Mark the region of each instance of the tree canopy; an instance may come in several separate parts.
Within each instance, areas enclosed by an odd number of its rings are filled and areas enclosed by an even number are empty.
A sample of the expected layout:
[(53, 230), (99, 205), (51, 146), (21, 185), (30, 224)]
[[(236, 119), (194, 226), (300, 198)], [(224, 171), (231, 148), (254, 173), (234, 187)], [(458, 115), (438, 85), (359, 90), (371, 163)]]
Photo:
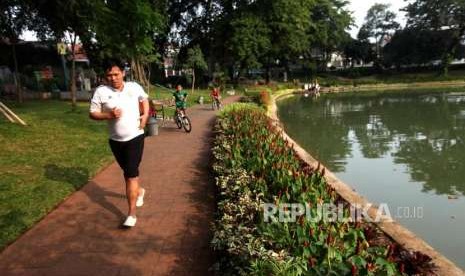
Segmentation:
[(393, 33), (400, 27), (399, 23), (395, 21), (396, 15), (395, 13), (389, 10), (390, 6), (389, 4), (379, 4), (378, 3), (370, 7), (365, 18), (365, 23), (361, 27), (358, 34), (358, 38), (363, 41), (372, 38), (375, 40), (376, 52), (376, 56), (379, 60), (381, 52), (381, 48), (385, 38), (389, 35)]
[[(93, 62), (98, 64), (104, 57), (117, 56), (129, 61), (137, 80), (147, 82), (144, 72), (148, 69), (149, 64), (158, 62), (161, 55), (171, 46), (180, 48), (180, 64), (186, 64), (187, 51), (197, 45), (203, 53), (210, 77), (217, 70), (236, 72), (243, 70), (277, 66), (286, 68), (291, 64), (302, 60), (314, 62), (319, 59), (324, 64), (329, 52), (341, 49), (353, 20), (346, 7), (348, 2), (341, 0), (280, 0), (272, 1), (258, 0), (254, 1), (242, 0), (180, 0), (176, 1), (156, 0), (99, 0), (95, 1), (87, 0), (10, 0), (2, 1), (2, 5), (14, 10), (17, 6), (23, 8), (43, 23), (29, 25), (29, 29), (37, 30), (41, 38), (61, 40), (70, 35), (72, 42), (80, 41)], [(316, 48), (324, 55), (316, 57), (312, 54)], [(2, 21), (2, 31), (7, 30)]]
[(187, 58), (185, 62), (185, 66), (192, 71), (192, 92), (194, 92), (195, 86), (195, 71), (198, 70), (204, 70), (208, 68), (208, 67), (201, 49), (198, 45), (193, 46), (195, 47), (189, 49), (187, 53)]
[(449, 30), (449, 35), (446, 39), (446, 46), (442, 49), (441, 53), (443, 69), (444, 74), (447, 74), (449, 64), (456, 55), (461, 42), (465, 34), (465, 1), (461, 0), (415, 0), (406, 7), (407, 14), (408, 16), (407, 27), (419, 30), (432, 31)]
[(176, 11), (168, 20), (176, 26), (177, 37), (176, 41), (183, 47), (189, 48), (196, 44), (200, 45), (205, 55), (210, 71), (218, 65), (222, 68), (229, 68), (230, 72), (263, 67), (268, 68), (275, 66), (286, 66), (303, 58), (309, 60), (313, 58), (311, 54), (313, 49), (318, 48), (323, 52), (332, 51), (342, 45), (341, 38), (346, 36), (348, 29), (352, 22), (350, 14), (346, 9), (347, 2), (339, 0), (318, 0), (236, 1), (231, 0), (215, 1), (199, 1), (188, 0), (184, 1), (176, 1), (170, 4), (170, 10)]

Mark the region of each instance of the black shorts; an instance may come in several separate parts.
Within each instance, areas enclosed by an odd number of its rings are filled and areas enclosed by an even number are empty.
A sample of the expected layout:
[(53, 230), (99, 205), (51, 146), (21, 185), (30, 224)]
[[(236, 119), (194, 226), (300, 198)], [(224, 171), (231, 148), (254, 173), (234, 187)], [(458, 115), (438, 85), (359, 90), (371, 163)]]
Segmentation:
[(124, 178), (131, 178), (139, 176), (139, 165), (141, 161), (144, 147), (144, 134), (142, 134), (128, 141), (120, 142), (109, 139), (109, 143), (112, 151), (119, 165), (124, 172)]

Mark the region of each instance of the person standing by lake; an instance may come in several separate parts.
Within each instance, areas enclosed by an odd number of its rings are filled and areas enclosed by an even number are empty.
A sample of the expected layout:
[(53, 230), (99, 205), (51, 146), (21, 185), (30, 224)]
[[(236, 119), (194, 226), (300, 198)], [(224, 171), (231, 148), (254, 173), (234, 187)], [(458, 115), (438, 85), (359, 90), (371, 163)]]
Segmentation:
[(136, 215), (136, 207), (142, 207), (145, 190), (139, 184), (139, 165), (141, 161), (144, 147), (144, 129), (148, 119), (149, 107), (148, 96), (140, 85), (134, 82), (124, 82), (124, 64), (116, 60), (110, 60), (105, 63), (104, 69), (106, 81), (106, 85), (102, 85), (97, 88), (91, 100), (89, 115), (91, 119), (98, 120), (108, 120), (109, 140), (110, 147), (116, 160), (123, 171), (126, 187), (126, 194), (128, 202), (128, 215), (122, 226), (131, 227), (135, 226), (137, 220)]

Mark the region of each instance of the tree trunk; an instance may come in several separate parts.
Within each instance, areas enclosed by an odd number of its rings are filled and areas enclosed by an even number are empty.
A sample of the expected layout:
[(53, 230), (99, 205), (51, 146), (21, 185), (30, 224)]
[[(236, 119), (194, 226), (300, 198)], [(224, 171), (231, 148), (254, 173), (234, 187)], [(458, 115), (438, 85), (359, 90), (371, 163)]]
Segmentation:
[(266, 83), (269, 84), (271, 79), (271, 73), (269, 63), (266, 67)]
[(460, 27), (460, 28), (455, 35), (447, 49), (447, 52), (443, 55), (442, 62), (442, 74), (447, 77), (448, 73), (450, 64), (454, 57), (458, 46), (459, 46), (461, 42), (461, 38), (465, 35), (465, 25)]
[(235, 71), (235, 67), (233, 65), (229, 65), (228, 73), (229, 77), (232, 81), (234, 83), (238, 82), (237, 81), (237, 79), (234, 73)]
[(16, 43), (14, 40), (12, 43), (12, 49), (14, 64), (14, 81), (17, 97), (17, 99), (19, 103), (23, 103), (23, 94), (21, 81), (20, 79), (18, 65), (16, 53), (16, 49), (15, 45)]
[(284, 67), (285, 69), (283, 77), (283, 81), (286, 82), (287, 82), (288, 77), (291, 77), (289, 63), (287, 60), (284, 63)]
[(192, 68), (192, 87), (191, 91), (192, 95), (194, 93), (195, 83), (195, 70), (196, 69)]
[(442, 59), (442, 65), (441, 67), (442, 71), (442, 75), (446, 77), (448, 76), (449, 67), (451, 60), (452, 59), (450, 54), (446, 53)]
[(133, 74), (133, 79), (138, 82), (144, 87), (147, 87), (149, 84), (149, 82), (146, 77), (144, 67), (141, 61), (135, 58), (131, 59), (131, 70)]

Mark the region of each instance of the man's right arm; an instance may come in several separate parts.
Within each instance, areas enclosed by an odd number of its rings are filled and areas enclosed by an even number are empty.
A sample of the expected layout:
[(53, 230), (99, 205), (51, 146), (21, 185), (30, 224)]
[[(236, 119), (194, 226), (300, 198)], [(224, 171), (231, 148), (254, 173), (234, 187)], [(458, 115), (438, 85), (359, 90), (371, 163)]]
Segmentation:
[(113, 108), (111, 111), (107, 112), (92, 111), (89, 113), (89, 117), (95, 120), (109, 120), (116, 119), (121, 117), (121, 109), (117, 108)]
[(117, 118), (119, 118), (121, 114), (121, 110), (120, 109), (114, 108), (111, 110), (107, 111), (103, 111), (99, 92), (101, 92), (97, 89), (92, 98), (90, 104), (89, 117), (94, 120), (109, 120)]
[(116, 118), (114, 112), (89, 112), (89, 116), (91, 119), (98, 120), (108, 120)]

